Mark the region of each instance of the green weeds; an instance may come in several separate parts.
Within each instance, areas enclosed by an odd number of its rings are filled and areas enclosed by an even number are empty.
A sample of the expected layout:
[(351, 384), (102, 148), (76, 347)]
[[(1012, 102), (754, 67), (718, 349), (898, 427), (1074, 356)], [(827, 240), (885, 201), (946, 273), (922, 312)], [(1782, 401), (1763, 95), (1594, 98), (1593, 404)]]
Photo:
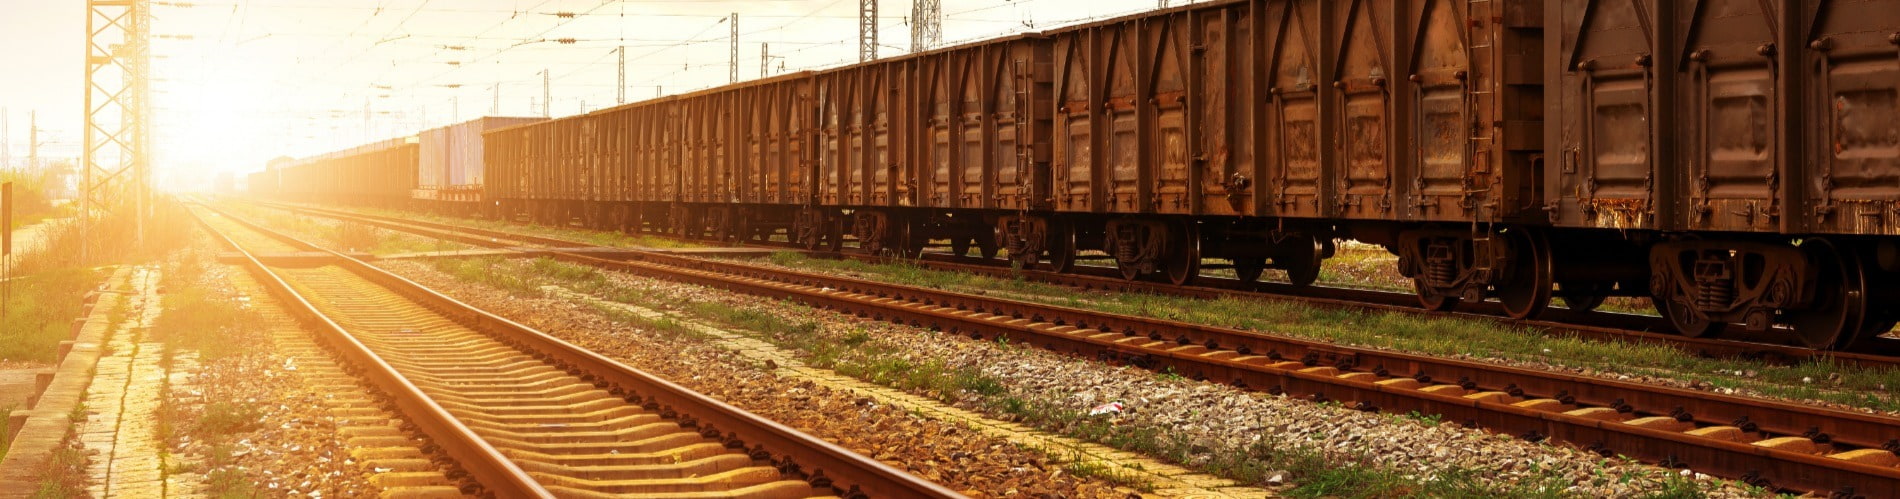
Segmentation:
[(89, 463), (90, 458), (78, 441), (73, 429), (69, 428), (65, 442), (54, 450), (42, 469), (37, 489), (31, 495), (36, 499), (59, 499), (88, 496), (85, 490), (87, 480), (85, 470)]
[(12, 282), (12, 292), (6, 304), (7, 315), (0, 317), (0, 359), (48, 362), (55, 360), (57, 343), (70, 338), (71, 321), (80, 316), (84, 306), (82, 298), (100, 282), (103, 273), (94, 270), (68, 267), (20, 277)]

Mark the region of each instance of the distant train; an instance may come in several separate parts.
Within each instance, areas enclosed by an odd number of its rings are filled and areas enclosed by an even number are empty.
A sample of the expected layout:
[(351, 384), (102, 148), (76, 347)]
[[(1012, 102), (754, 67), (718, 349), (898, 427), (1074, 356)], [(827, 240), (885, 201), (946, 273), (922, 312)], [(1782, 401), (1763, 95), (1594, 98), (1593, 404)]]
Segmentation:
[(1388, 247), (1427, 309), (1494, 298), (1511, 317), (1535, 317), (1557, 295), (1571, 308), (1591, 310), (1609, 296), (1646, 296), (1687, 336), (1713, 335), (1728, 327), (1779, 332), (1816, 348), (1839, 348), (1892, 329), (1900, 252), (1900, 65), (1900, 2), (1795, 0), (1612, 1), (1236, 0), (1203, 3), (820, 71), (791, 74), (551, 120), (488, 120), (465, 126), (483, 130), (481, 166), (486, 174), (430, 183), (428, 150), (441, 134), (359, 148), (275, 170), (282, 196), (327, 202), (426, 207), (551, 223), (743, 241), (782, 235), (803, 245), (913, 256), (930, 240), (1066, 271), (1082, 249), (1104, 251), (1126, 277), (1191, 281), (1205, 260), (1226, 261), (1242, 280), (1283, 268), (1295, 284), (1311, 284), (1339, 238)]

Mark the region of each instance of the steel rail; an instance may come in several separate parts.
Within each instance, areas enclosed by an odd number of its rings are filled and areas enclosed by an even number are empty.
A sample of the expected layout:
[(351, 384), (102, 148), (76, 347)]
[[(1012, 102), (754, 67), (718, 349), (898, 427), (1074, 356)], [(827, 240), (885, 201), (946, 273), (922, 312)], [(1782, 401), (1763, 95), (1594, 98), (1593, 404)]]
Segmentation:
[[(362, 375), (390, 396), (399, 410), (476, 481), (499, 497), (555, 497), (546, 488), (434, 400), (313, 304), (232, 237), (214, 227), (194, 210), (190, 210), (193, 217), (203, 228), (241, 256), (245, 267), (262, 282), (270, 293), (287, 305), (290, 312), (319, 333), (319, 337), (347, 361), (363, 369)], [(318, 247), (290, 238), (278, 237), (282, 241), (314, 251), (322, 251)], [(240, 220), (226, 216), (228, 220), (242, 224)]]
[[(790, 475), (801, 476), (821, 488), (838, 484), (848, 491), (845, 496), (896, 497), (963, 497), (959, 493), (821, 439), (699, 393), (522, 324), (471, 305), (353, 257), (328, 249), (316, 248), (335, 257), (341, 265), (397, 293), (427, 305), (465, 325), (525, 351), (547, 355), (556, 365), (587, 376), (618, 394), (635, 395), (690, 419), (703, 433), (723, 439), (727, 446), (783, 456), (781, 468)], [(227, 218), (258, 231), (310, 247), (315, 245), (227, 213)]]
[[(654, 252), (639, 253), (634, 261), (618, 261), (551, 249), (555, 259), (775, 298), (785, 298), (868, 317), (987, 338), (1008, 336), (1058, 351), (1155, 368), (1171, 367), (1192, 377), (1323, 400), (1348, 401), (1363, 409), (1414, 410), (1533, 439), (1556, 438), (1607, 453), (1618, 453), (1661, 464), (1690, 466), (1724, 476), (1796, 490), (1900, 491), (1900, 469), (1622, 423), (1636, 416), (1655, 416), (1704, 428), (1735, 427), (1740, 433), (1799, 438), (1866, 449), (1892, 448), (1900, 439), (1900, 419), (1765, 400), (1330, 344), (1247, 331), (1128, 316), (827, 275), (708, 260)], [(1605, 409), (1584, 416), (1520, 406), (1509, 401), (1553, 401), (1545, 407)], [(493, 231), (496, 236), (572, 248), (583, 244), (550, 238)], [(414, 232), (425, 228), (340, 214), (331, 216)], [(1454, 396), (1420, 389), (1434, 380), (1458, 380)], [(499, 244), (470, 233), (465, 242), (487, 246)]]

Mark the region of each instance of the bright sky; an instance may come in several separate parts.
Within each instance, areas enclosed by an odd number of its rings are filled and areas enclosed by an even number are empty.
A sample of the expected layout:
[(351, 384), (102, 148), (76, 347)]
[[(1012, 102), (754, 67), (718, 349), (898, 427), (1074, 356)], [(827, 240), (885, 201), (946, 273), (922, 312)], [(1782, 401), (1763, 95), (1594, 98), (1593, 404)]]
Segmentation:
[[(562, 116), (616, 104), (617, 48), (626, 45), (629, 101), (724, 84), (728, 78), (730, 13), (739, 13), (739, 74), (743, 80), (759, 76), (761, 43), (770, 43), (773, 72), (828, 67), (856, 60), (857, 0), (162, 0), (154, 10), (155, 161), (159, 175), (190, 186), (217, 172), (257, 170), (271, 157), (312, 155), (486, 115), (538, 115), (543, 69), (551, 77), (552, 115)], [(16, 159), (25, 155), (27, 110), (38, 109), (44, 156), (74, 157), (80, 149), (85, 8), (82, 0), (0, 0), (0, 105), (10, 109), (11, 149)], [(943, 0), (945, 42), (968, 41), (1152, 9), (1156, 0)], [(886, 0), (880, 7), (882, 56), (908, 52), (910, 1)]]

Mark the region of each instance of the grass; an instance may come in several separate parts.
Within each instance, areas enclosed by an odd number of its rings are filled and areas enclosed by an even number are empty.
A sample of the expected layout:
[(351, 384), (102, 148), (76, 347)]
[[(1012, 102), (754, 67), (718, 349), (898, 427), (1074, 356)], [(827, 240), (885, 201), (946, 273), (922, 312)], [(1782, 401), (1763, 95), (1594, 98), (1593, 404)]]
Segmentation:
[(11, 420), (10, 414), (15, 410), (19, 409), (18, 404), (8, 404), (4, 406), (0, 406), (0, 416), (9, 416), (0, 420), (0, 459), (4, 459), (10, 447), (12, 438)]
[(204, 436), (229, 436), (255, 429), (263, 413), (253, 403), (226, 401), (214, 401), (206, 404), (202, 412), (193, 426), (193, 433)]
[(245, 340), (263, 334), (264, 320), (255, 311), (202, 286), (189, 285), (181, 287), (170, 287), (170, 292), (163, 297), (163, 312), (157, 319), (152, 330), (155, 339), (166, 344), (168, 358), (175, 349), (196, 350), (202, 359), (210, 360), (244, 354), (251, 348), (252, 342)]
[(540, 285), (536, 281), (536, 277), (516, 269), (510, 269), (516, 271), (502, 271), (502, 267), (511, 267), (508, 260), (498, 257), (480, 257), (478, 258), (450, 258), (434, 259), (429, 262), (435, 269), (465, 281), (484, 284), (513, 293), (529, 296), (541, 296)]
[(73, 429), (69, 427), (65, 442), (54, 450), (41, 473), (37, 488), (32, 494), (33, 498), (59, 499), (88, 496), (85, 490), (87, 478), (85, 470), (90, 460), (85, 450), (79, 444)]
[(228, 443), (219, 443), (211, 446), (205, 457), (204, 466), (209, 470), (204, 477), (205, 488), (202, 492), (211, 498), (229, 499), (259, 497), (260, 488), (253, 482), (238, 468), (233, 446)]
[(24, 276), (11, 282), (12, 289), (5, 306), (6, 315), (0, 318), (0, 359), (40, 362), (51, 362), (55, 359), (58, 342), (70, 339), (71, 321), (80, 315), (84, 306), (82, 297), (99, 283), (103, 276), (101, 271), (75, 267), (66, 267)]
[(1071, 288), (1023, 280), (931, 270), (905, 263), (882, 263), (814, 258), (792, 252), (779, 252), (768, 258), (772, 264), (907, 285), (989, 295), (1044, 304), (1212, 325), (1355, 345), (1378, 346), (1429, 355), (1492, 358), (1589, 368), (1611, 373), (1707, 382), (1716, 388), (1735, 388), (1783, 398), (1820, 400), (1880, 410), (1900, 411), (1900, 402), (1890, 390), (1900, 387), (1900, 369), (1854, 367), (1813, 360), (1785, 366), (1747, 359), (1704, 358), (1671, 346), (1581, 339), (1487, 321), (1422, 316), (1410, 313), (1319, 307), (1288, 301), (1244, 298), (1201, 299), (1134, 293), (1081, 292)]

